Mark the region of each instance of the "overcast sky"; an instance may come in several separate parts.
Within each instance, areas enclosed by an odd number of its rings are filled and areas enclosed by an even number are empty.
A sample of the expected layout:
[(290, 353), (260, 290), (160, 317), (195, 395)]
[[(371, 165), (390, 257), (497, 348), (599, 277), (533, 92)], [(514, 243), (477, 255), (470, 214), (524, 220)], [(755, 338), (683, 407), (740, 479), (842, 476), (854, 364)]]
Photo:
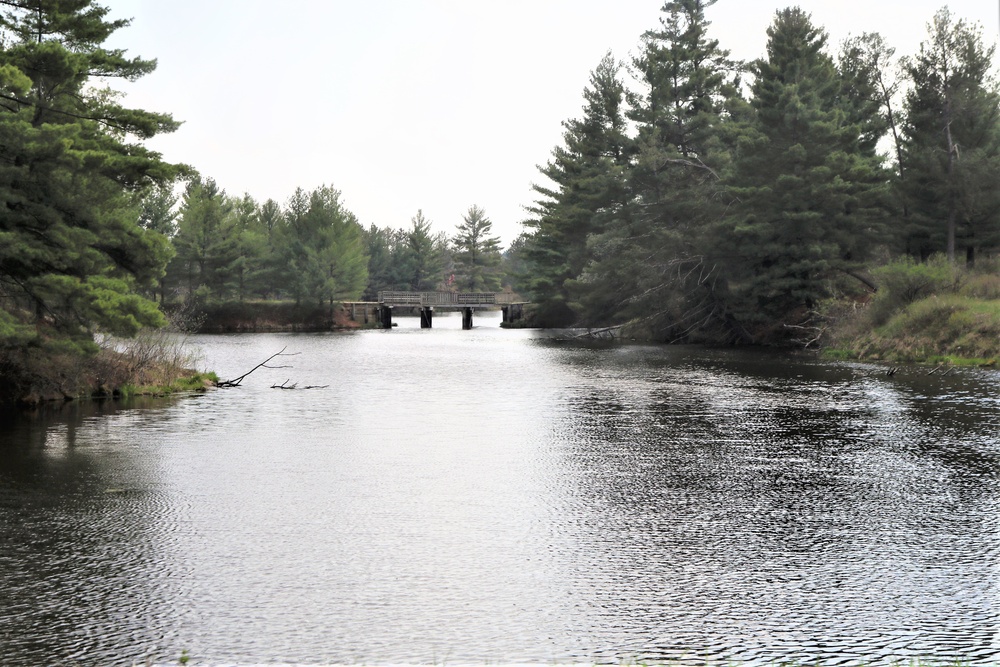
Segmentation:
[[(561, 141), (563, 120), (579, 116), (588, 75), (608, 50), (626, 62), (637, 50), (642, 32), (658, 26), (662, 0), (282, 0), (104, 0), (115, 18), (133, 18), (131, 26), (115, 34), (113, 45), (159, 62), (156, 72), (126, 87), (128, 105), (172, 114), (185, 123), (178, 132), (148, 142), (168, 160), (192, 165), (232, 195), (248, 193), (260, 202), (272, 198), (283, 204), (298, 186), (308, 190), (327, 183), (342, 191), (344, 204), (366, 225), (405, 227), (420, 208), (437, 231), (451, 234), (471, 204), (483, 206), (505, 246), (520, 233), (525, 207), (533, 201), (531, 184), (541, 179), (537, 169)], [(900, 56), (915, 53), (934, 13), (944, 5), (938, 0), (804, 0), (799, 3), (830, 35), (832, 45), (863, 31), (880, 31)], [(769, 0), (721, 0), (707, 11), (714, 35), (736, 58), (751, 59), (762, 56), (775, 10), (794, 4)], [(956, 16), (981, 24), (988, 44), (994, 43), (1000, 22), (999, 0), (954, 0), (948, 5)]]

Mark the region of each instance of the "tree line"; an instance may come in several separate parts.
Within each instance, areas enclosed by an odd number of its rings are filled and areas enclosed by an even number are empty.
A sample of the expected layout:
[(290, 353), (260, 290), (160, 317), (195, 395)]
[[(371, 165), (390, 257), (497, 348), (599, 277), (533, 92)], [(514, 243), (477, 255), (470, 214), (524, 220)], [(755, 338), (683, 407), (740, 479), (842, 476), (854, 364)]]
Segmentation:
[(364, 227), (344, 205), (340, 191), (325, 185), (308, 192), (299, 188), (283, 206), (270, 199), (261, 204), (248, 195), (229, 197), (212, 179), (191, 178), (179, 199), (170, 187), (153, 188), (140, 201), (140, 225), (167, 237), (174, 252), (156, 289), (160, 301), (195, 303), (259, 300), (290, 300), (300, 303), (329, 304), (346, 301), (374, 300), (381, 290), (428, 291), (499, 291), (502, 273), (499, 239), (491, 234), (493, 225), (482, 208), (471, 205), (452, 236), (433, 232), (432, 223), (418, 209), (408, 228)]
[(431, 224), (419, 211), (406, 229), (363, 227), (333, 187), (297, 191), (283, 204), (227, 195), (217, 183), (185, 165), (168, 163), (143, 143), (180, 126), (170, 115), (126, 107), (119, 93), (105, 86), (106, 80), (133, 81), (155, 70), (155, 62), (104, 46), (110, 36), (130, 21), (110, 19), (108, 9), (90, 0), (5, 0), (0, 8), (0, 371), (15, 373), (29, 358), (64, 353), (95, 352), (95, 332), (126, 335), (165, 323), (161, 302), (281, 299), (318, 304), (372, 297), (381, 289), (491, 290), (500, 288), (501, 257), (491, 221), (480, 207), (471, 206), (451, 237), (431, 233)]
[(547, 183), (534, 186), (537, 200), (516, 249), (523, 267), (519, 287), (536, 302), (541, 325), (637, 323), (662, 340), (774, 341), (821, 318), (824, 300), (875, 290), (868, 268), (902, 254), (923, 260), (938, 252), (970, 262), (1000, 245), (1000, 97), (992, 69), (994, 48), (984, 44), (980, 29), (941, 9), (933, 18), (918, 54), (900, 59), (880, 35), (868, 32), (847, 40), (832, 54), (826, 33), (798, 6), (778, 11), (768, 29), (766, 55), (750, 63), (735, 62), (713, 37), (704, 11), (717, 0), (674, 0), (664, 3), (659, 27), (644, 34), (639, 53), (626, 68), (609, 53), (590, 75), (581, 116), (564, 122), (564, 138), (541, 171)]
[(659, 27), (644, 34), (639, 54), (626, 68), (609, 54), (592, 73), (580, 118), (565, 121), (564, 139), (542, 170), (526, 231), (503, 255), (484, 210), (471, 206), (451, 237), (435, 233), (421, 211), (404, 228), (363, 227), (331, 186), (296, 192), (283, 204), (230, 196), (189, 166), (166, 162), (143, 142), (180, 126), (170, 115), (126, 107), (106, 80), (133, 81), (155, 70), (155, 62), (104, 46), (110, 34), (128, 25), (91, 0), (5, 0), (0, 9), (0, 367), (33, 349), (54, 352), (93, 351), (95, 331), (126, 335), (165, 323), (158, 301), (280, 299), (326, 303), (374, 296), (379, 289), (495, 290), (510, 279), (536, 303), (539, 324), (639, 322), (662, 340), (768, 341), (821, 317), (823, 300), (875, 288), (867, 268), (899, 254), (924, 260), (937, 252), (972, 263), (998, 247), (1000, 128), (997, 84), (992, 72), (993, 48), (985, 45), (979, 30), (943, 9), (934, 16), (919, 54), (900, 60), (880, 36), (867, 33), (847, 41), (832, 55), (826, 35), (799, 7), (778, 11), (769, 30), (766, 56), (750, 63), (736, 63), (710, 34), (704, 10), (716, 0), (666, 1)]

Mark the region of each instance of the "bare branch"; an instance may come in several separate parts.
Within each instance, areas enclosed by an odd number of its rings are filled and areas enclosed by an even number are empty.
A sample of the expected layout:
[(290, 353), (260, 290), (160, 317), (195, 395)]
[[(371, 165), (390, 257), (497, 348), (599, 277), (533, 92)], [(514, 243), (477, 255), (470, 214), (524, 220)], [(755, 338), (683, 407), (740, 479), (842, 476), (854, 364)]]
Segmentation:
[(221, 381), (216, 385), (221, 388), (240, 386), (241, 382), (249, 375), (259, 368), (287, 368), (287, 366), (267, 366), (268, 362), (279, 356), (297, 356), (299, 353), (285, 353), (286, 346), (280, 351), (272, 355), (249, 371), (238, 377), (232, 380)]

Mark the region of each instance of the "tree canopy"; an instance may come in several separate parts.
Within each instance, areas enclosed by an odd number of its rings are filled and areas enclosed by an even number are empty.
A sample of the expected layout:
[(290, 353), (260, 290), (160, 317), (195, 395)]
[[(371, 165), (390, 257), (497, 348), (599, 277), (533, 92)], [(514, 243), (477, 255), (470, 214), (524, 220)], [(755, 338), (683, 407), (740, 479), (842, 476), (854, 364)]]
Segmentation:
[(669, 0), (663, 4), (660, 25), (645, 34), (626, 81), (610, 53), (592, 74), (581, 119), (565, 122), (564, 142), (540, 170), (546, 180), (533, 188), (541, 197), (532, 209), (520, 253), (525, 284), (543, 325), (628, 323), (662, 340), (779, 342), (818, 325), (826, 300), (844, 294), (864, 295), (876, 287), (866, 269), (902, 250), (920, 258), (964, 248), (967, 261), (1000, 248), (1000, 196), (995, 186), (1000, 172), (1000, 111), (992, 48), (984, 47), (980, 32), (943, 10), (935, 16), (919, 54), (897, 66), (894, 50), (877, 34), (865, 33), (832, 50), (825, 32), (798, 6), (777, 11), (768, 32), (766, 55), (750, 64), (734, 62), (712, 34), (704, 13), (716, 0)]
[(88, 0), (34, 0), (30, 2), (3, 2), (0, 22), (0, 254), (0, 347), (68, 341), (78, 349), (91, 349), (94, 329), (126, 334), (163, 321), (156, 304), (137, 292), (155, 286), (172, 251), (162, 230), (140, 226), (135, 195), (173, 181), (185, 168), (164, 162), (160, 155), (144, 147), (142, 141), (179, 127), (169, 115), (125, 107), (116, 93), (98, 86), (103, 78), (133, 81), (153, 71), (156, 61), (127, 57), (124, 51), (104, 48), (105, 40), (129, 21), (107, 19), (108, 10)]

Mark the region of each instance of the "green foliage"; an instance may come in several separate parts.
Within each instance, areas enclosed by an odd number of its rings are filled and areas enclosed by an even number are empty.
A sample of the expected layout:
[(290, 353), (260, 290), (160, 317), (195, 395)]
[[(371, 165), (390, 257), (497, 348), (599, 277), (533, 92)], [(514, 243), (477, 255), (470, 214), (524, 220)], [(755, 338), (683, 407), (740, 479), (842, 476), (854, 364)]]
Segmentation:
[(431, 233), (431, 222), (424, 217), (421, 209), (411, 220), (411, 228), (405, 234), (405, 243), (401, 246), (397, 261), (397, 284), (404, 289), (414, 291), (432, 291), (438, 289), (443, 284), (445, 263), (442, 245)]
[(0, 50), (0, 287), (0, 346), (20, 346), (30, 341), (67, 340), (69, 349), (90, 350), (95, 329), (130, 335), (143, 326), (158, 326), (163, 320), (155, 305), (138, 294), (155, 286), (172, 251), (162, 233), (138, 225), (134, 195), (171, 181), (183, 171), (142, 146), (141, 141), (179, 126), (169, 116), (123, 107), (110, 92), (92, 87), (92, 76), (133, 80), (153, 70), (156, 62), (126, 57), (123, 51), (103, 49), (102, 43), (128, 21), (106, 21), (107, 10), (87, 0), (50, 0), (29, 6), (11, 2), (0, 18), (0, 29), (6, 37)]
[(169, 238), (174, 236), (176, 232), (176, 219), (178, 214), (175, 209), (178, 199), (174, 193), (172, 184), (159, 184), (150, 188), (138, 197), (139, 215), (139, 225), (145, 229), (157, 232)]
[(981, 359), (1000, 357), (1000, 301), (981, 301), (953, 294), (942, 296), (932, 296), (910, 304), (870, 335), (868, 354), (876, 353), (884, 358), (902, 361), (922, 361), (942, 355)]
[[(885, 177), (871, 142), (858, 141), (866, 132), (854, 121), (868, 105), (865, 96), (844, 96), (845, 81), (824, 49), (827, 35), (811, 23), (808, 15), (798, 8), (779, 11), (769, 32), (768, 57), (756, 62), (751, 104), (755, 114), (749, 132), (742, 138), (732, 183), (732, 194), (741, 202), (730, 219), (728, 242), (742, 261), (730, 272), (738, 302), (734, 307), (744, 321), (778, 321), (800, 318), (827, 296), (826, 282), (835, 272), (857, 270), (879, 237)], [(858, 86), (858, 72), (851, 71), (851, 86)], [(848, 110), (860, 102), (862, 109)]]
[(508, 287), (516, 293), (525, 293), (529, 290), (530, 266), (526, 257), (526, 249), (530, 236), (526, 233), (521, 233), (502, 254), (501, 271), (503, 278), (503, 287)]
[(993, 272), (986, 272), (984, 273), (974, 273), (966, 278), (963, 282), (960, 289), (960, 294), (971, 298), (985, 300), (1000, 300), (1000, 274)]
[(189, 183), (180, 209), (178, 228), (174, 241), (177, 253), (169, 269), (169, 283), (178, 289), (182, 299), (201, 303), (245, 300), (252, 297), (290, 298), (298, 302), (330, 303), (358, 298), (367, 283), (368, 259), (364, 233), (353, 214), (342, 205), (339, 191), (325, 185), (309, 193), (298, 189), (284, 210), (271, 199), (260, 206), (248, 195), (238, 198), (230, 197), (211, 180), (194, 179)]
[(491, 236), (492, 222), (487, 218), (483, 209), (474, 205), (469, 208), (452, 239), (456, 274), (455, 285), (459, 291), (472, 292), (488, 292), (500, 290), (501, 278), (500, 271), (501, 257), (498, 237)]
[(906, 121), (903, 130), (900, 189), (905, 199), (907, 213), (900, 234), (900, 248), (922, 259), (935, 252), (945, 252), (951, 261), (955, 260), (957, 248), (963, 248), (970, 262), (979, 250), (995, 247), (1000, 241), (1000, 191), (996, 187), (997, 175), (1000, 171), (1000, 91), (992, 74), (994, 46), (986, 47), (979, 29), (953, 17), (946, 7), (936, 14), (918, 55), (906, 62), (906, 71), (913, 84), (905, 99)]
[(299, 188), (290, 200), (285, 213), (283, 224), (276, 229), (275, 237), (282, 268), (279, 273), (284, 289), (298, 303), (308, 300), (331, 305), (337, 301), (358, 299), (366, 286), (368, 279), (368, 258), (365, 252), (363, 231), (355, 216), (345, 208), (340, 200), (341, 193), (330, 186), (322, 186), (307, 194)]
[(526, 224), (534, 230), (525, 240), (523, 254), (531, 277), (526, 286), (533, 299), (538, 320), (552, 326), (568, 324), (578, 318), (571, 308), (573, 280), (581, 274), (593, 258), (592, 248), (588, 244), (589, 237), (603, 231), (624, 200), (624, 169), (628, 159), (630, 142), (625, 133), (624, 99), (625, 91), (619, 76), (621, 65), (608, 53), (591, 74), (589, 86), (584, 90), (585, 108), (581, 119), (564, 122), (564, 145), (553, 149), (551, 161), (539, 170), (553, 186), (534, 185), (533, 189), (541, 197), (530, 210), (533, 216)]
[(400, 229), (382, 228), (372, 225), (363, 233), (368, 259), (368, 270), (369, 280), (363, 296), (363, 300), (372, 301), (376, 300), (379, 291), (395, 289), (403, 280), (403, 255), (406, 250), (406, 232)]
[(874, 270), (873, 276), (880, 290), (866, 308), (842, 309), (831, 318), (833, 325), (825, 338), (830, 346), (850, 356), (900, 361), (935, 361), (945, 363), (958, 363), (958, 359), (993, 359), (1000, 355), (1000, 281), (991, 266), (964, 268), (949, 262), (944, 255), (937, 255), (927, 262), (919, 262), (907, 256)]
[(222, 296), (229, 285), (232, 274), (232, 265), (237, 256), (231, 201), (212, 179), (202, 180), (196, 177), (187, 185), (179, 215), (178, 230), (173, 240), (176, 254), (169, 271), (175, 280), (181, 284), (189, 297), (193, 296), (198, 288), (203, 286), (210, 294)]
[(874, 270), (873, 275), (880, 288), (870, 307), (872, 322), (876, 325), (883, 323), (895, 313), (912, 303), (929, 296), (954, 290), (959, 280), (959, 274), (955, 267), (942, 255), (938, 255), (925, 262), (920, 262), (908, 257), (904, 257)]

